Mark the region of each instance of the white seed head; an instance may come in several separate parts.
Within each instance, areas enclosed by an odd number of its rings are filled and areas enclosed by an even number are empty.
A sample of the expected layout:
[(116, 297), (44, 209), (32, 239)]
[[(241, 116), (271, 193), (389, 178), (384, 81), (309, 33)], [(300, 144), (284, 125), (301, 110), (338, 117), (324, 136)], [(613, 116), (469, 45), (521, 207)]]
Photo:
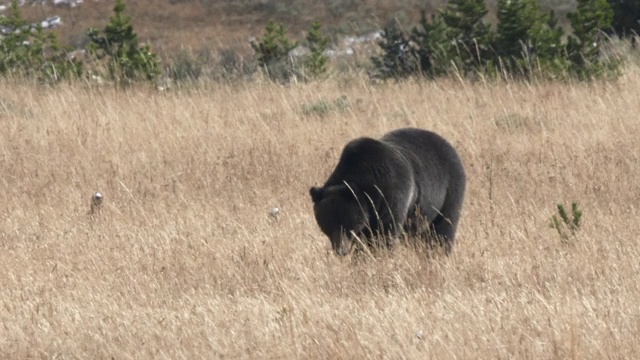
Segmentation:
[(103, 200), (103, 195), (99, 192), (95, 192), (91, 197), (91, 199), (90, 214), (94, 214), (99, 211), (100, 211)]
[(103, 195), (99, 192), (95, 192), (92, 197), (92, 201), (97, 204), (99, 204), (101, 203), (103, 199)]

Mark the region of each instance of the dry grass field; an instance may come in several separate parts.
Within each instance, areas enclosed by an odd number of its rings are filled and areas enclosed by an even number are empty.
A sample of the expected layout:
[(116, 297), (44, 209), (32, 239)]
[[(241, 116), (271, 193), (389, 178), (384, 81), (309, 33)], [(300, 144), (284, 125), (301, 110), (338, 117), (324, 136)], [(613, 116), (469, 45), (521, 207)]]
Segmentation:
[[(3, 81), (0, 91), (0, 358), (177, 359), (220, 358), (293, 359), (297, 358), (518, 359), (573, 359), (634, 358), (640, 351), (640, 250), (638, 246), (640, 195), (640, 69), (632, 68), (616, 83), (576, 84), (472, 84), (450, 81), (373, 85), (359, 78), (282, 86), (263, 81), (240, 86), (206, 85), (193, 89), (162, 92), (143, 88), (124, 91), (86, 85), (64, 85), (54, 89)], [(467, 195), (453, 255), (428, 259), (425, 253), (401, 246), (373, 257), (335, 257), (315, 222), (308, 189), (325, 181), (346, 142), (361, 135), (379, 136), (393, 128), (415, 126), (440, 132), (458, 148), (468, 173)], [(576, 236), (564, 241), (549, 224), (559, 202), (568, 206), (575, 200), (583, 211), (583, 223)], [(100, 210), (89, 214), (90, 196), (98, 190), (105, 196)], [(268, 214), (275, 206), (282, 210), (276, 219)]]

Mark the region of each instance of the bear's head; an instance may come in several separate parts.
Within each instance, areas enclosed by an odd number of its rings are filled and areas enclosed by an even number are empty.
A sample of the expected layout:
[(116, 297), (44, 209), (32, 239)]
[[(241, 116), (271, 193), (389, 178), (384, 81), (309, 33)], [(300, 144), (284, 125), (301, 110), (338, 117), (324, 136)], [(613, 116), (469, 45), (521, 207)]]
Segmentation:
[(368, 210), (369, 206), (367, 201), (358, 201), (355, 189), (344, 184), (326, 187), (311, 187), (310, 192), (311, 197), (314, 204), (314, 212), (316, 220), (323, 233), (329, 237), (333, 249), (337, 255), (344, 256), (351, 252), (354, 242), (356, 236), (360, 236), (367, 230), (369, 225)]

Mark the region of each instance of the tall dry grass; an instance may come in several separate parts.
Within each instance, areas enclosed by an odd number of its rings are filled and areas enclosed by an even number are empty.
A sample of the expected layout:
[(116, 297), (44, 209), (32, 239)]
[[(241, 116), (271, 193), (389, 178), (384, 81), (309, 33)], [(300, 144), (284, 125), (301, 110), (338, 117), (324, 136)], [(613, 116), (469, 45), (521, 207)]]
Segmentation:
[[(617, 84), (464, 84), (452, 81), (373, 85), (358, 79), (286, 86), (260, 82), (244, 86), (214, 86), (165, 92), (142, 89), (119, 92), (109, 88), (72, 85), (51, 89), (5, 81), (0, 88), (0, 358), (281, 358), (633, 358), (640, 350), (640, 309), (639, 192), (640, 71), (631, 68)], [(454, 255), (429, 260), (424, 254), (402, 247), (372, 259), (336, 258), (314, 220), (307, 188), (325, 181), (347, 140), (363, 135), (376, 136), (403, 125), (436, 130), (457, 146), (468, 171), (468, 189)], [(566, 205), (577, 200), (584, 212), (582, 229), (567, 245), (548, 224), (558, 202)], [(97, 190), (105, 195), (101, 212), (89, 215), (90, 196)], [(277, 219), (268, 214), (273, 206), (282, 209)]]

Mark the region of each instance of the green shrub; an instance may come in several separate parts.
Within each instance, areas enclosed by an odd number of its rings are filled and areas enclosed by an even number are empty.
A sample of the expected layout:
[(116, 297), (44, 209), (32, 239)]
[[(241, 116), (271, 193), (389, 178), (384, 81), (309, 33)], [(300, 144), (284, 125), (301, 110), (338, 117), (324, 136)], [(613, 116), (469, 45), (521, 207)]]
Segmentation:
[(302, 113), (305, 115), (309, 115), (324, 116), (330, 113), (331, 109), (331, 103), (323, 99), (316, 102), (308, 104), (303, 104), (302, 109)]
[(122, 0), (117, 0), (113, 9), (114, 13), (109, 22), (102, 31), (92, 28), (87, 29), (87, 34), (91, 41), (87, 47), (89, 54), (99, 61), (105, 61), (110, 79), (123, 84), (138, 80), (155, 80), (160, 74), (160, 66), (156, 55), (150, 49), (148, 45), (141, 46), (131, 24), (131, 18), (124, 15), (125, 5)]
[(212, 75), (215, 81), (229, 82), (248, 79), (256, 72), (257, 68), (255, 61), (247, 61), (237, 54), (237, 52), (232, 49), (223, 49), (219, 52), (216, 64)]
[(306, 103), (302, 105), (302, 114), (306, 116), (314, 116), (323, 117), (333, 112), (343, 112), (347, 111), (351, 107), (351, 103), (346, 95), (342, 95), (332, 101), (322, 99), (316, 102), (310, 103)]
[(181, 50), (172, 56), (172, 62), (168, 69), (169, 77), (177, 81), (191, 81), (199, 79), (201, 77), (203, 70), (203, 61), (200, 57), (196, 56), (195, 57), (191, 51)]

